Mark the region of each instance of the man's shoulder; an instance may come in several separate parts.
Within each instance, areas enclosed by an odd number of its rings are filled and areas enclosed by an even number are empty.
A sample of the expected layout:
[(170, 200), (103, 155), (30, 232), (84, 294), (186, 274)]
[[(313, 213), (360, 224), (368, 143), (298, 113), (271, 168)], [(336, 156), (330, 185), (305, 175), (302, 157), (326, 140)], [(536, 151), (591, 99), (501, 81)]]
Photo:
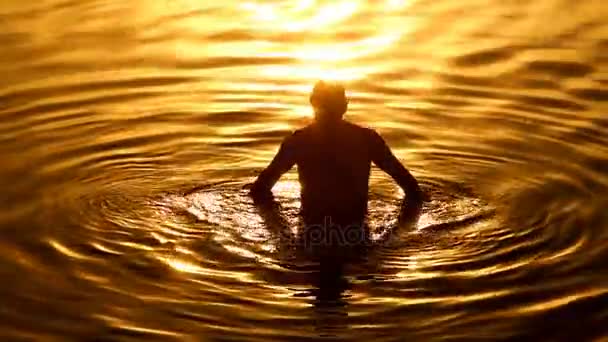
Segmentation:
[[(381, 136), (372, 128), (350, 122), (346, 121), (342, 121), (344, 126), (350, 137), (360, 137), (366, 139), (376, 139)], [(306, 141), (311, 138), (315, 135), (315, 126), (312, 124), (307, 125), (307, 126), (294, 130), (286, 139), (292, 142), (302, 142)]]
[(355, 133), (357, 133), (362, 136), (366, 138), (374, 138), (379, 135), (374, 129), (369, 127), (349, 122), (345, 121), (347, 127)]
[(303, 127), (297, 129), (293, 131), (292, 135), (295, 136), (300, 136), (305, 134), (310, 131), (312, 126), (310, 124)]
[(284, 140), (284, 144), (285, 144), (291, 147), (295, 147), (303, 143), (308, 135), (309, 129), (307, 125), (306, 127), (300, 128), (295, 130), (290, 133), (292, 134), (287, 135)]
[(307, 126), (294, 130), (290, 136), (288, 137), (291, 138), (293, 140), (299, 140), (304, 138), (310, 134), (311, 129), (310, 125), (307, 125)]

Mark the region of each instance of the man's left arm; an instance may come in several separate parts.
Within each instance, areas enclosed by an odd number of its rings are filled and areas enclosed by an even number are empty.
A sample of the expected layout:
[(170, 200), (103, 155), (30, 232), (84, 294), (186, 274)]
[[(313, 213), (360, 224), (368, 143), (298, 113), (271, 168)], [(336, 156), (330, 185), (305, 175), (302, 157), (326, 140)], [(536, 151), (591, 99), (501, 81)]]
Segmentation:
[(376, 131), (371, 131), (372, 161), (382, 170), (391, 176), (405, 192), (408, 199), (420, 205), (421, 205), (424, 199), (424, 196), (417, 181), (413, 176), (394, 155), (384, 140)]

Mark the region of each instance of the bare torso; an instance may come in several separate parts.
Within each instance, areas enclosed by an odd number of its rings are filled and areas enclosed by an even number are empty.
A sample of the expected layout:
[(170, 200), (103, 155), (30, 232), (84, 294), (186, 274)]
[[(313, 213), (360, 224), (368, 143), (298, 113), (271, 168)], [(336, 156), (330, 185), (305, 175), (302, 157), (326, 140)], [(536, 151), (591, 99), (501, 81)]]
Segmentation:
[(299, 179), (301, 186), (302, 213), (307, 219), (315, 221), (330, 217), (335, 221), (355, 221), (362, 220), (366, 213), (368, 196), (368, 183), (374, 147), (374, 131), (344, 121), (334, 127), (318, 127), (313, 124), (295, 132), (290, 138), (288, 142), (298, 169)]
[(310, 223), (324, 223), (329, 217), (333, 223), (346, 224), (364, 221), (367, 210), (368, 186), (371, 164), (372, 162), (393, 177), (404, 190), (417, 201), (421, 198), (417, 182), (392, 153), (380, 135), (373, 130), (341, 120), (330, 125), (322, 125), (315, 123), (298, 130), (284, 140), (277, 154), (267, 168), (259, 175), (252, 188), (252, 193), (258, 197), (267, 194), (282, 174), (288, 171), (292, 166), (297, 165), (301, 190), (301, 209), (304, 220)]

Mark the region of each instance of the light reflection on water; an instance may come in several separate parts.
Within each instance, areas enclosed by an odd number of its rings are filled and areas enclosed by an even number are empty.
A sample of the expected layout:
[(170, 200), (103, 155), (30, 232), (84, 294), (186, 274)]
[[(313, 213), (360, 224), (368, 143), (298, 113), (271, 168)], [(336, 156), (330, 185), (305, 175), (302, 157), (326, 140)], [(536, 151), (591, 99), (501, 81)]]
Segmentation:
[[(529, 339), (554, 340), (601, 340), (606, 335), (608, 294), (605, 197), (607, 161), (608, 31), (606, 6), (601, 2), (542, 0), (530, 2), (474, 0), (298, 1), (225, 1), (218, 3), (191, 0), (75, 1), (45, 0), (31, 3), (10, 1), (0, 4), (0, 62), (0, 151), (1, 155), (0, 246), (3, 304), (0, 335), (6, 339), (201, 340), (315, 340), (321, 336), (347, 340)], [(280, 207), (270, 213), (255, 207), (243, 188), (272, 157), (283, 137), (312, 119), (307, 96), (313, 82), (319, 78), (344, 80), (351, 100), (347, 120), (378, 129), (431, 196), (418, 221), (395, 230), (402, 192), (377, 170), (372, 170), (369, 221), (374, 246), (348, 258), (337, 252), (321, 262), (293, 243), (299, 232), (299, 186), (294, 169), (273, 188)]]

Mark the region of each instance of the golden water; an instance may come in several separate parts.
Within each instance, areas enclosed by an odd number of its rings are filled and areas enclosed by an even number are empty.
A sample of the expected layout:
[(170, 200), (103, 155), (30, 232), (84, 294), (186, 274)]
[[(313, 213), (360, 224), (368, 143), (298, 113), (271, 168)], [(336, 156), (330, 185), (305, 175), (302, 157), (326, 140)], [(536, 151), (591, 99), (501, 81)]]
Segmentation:
[[(465, 0), (287, 1), (119, 0), (3, 0), (0, 6), (0, 184), (3, 190), (0, 199), (0, 334), (4, 340), (30, 339), (175, 340), (379, 340), (493, 339), (600, 340), (608, 331), (608, 217), (606, 212), (608, 172), (608, 7), (603, 0)], [(270, 161), (282, 138), (311, 119), (307, 93), (318, 78), (340, 79), (346, 83), (351, 104), (346, 119), (377, 129), (432, 197), (415, 228), (393, 232), (390, 243), (378, 246), (327, 284), (317, 268), (275, 237), (241, 189)], [(375, 169), (371, 178), (370, 220), (376, 234), (394, 222), (399, 194), (390, 180)], [(288, 222), (297, 219), (298, 189), (293, 170), (274, 189)]]

